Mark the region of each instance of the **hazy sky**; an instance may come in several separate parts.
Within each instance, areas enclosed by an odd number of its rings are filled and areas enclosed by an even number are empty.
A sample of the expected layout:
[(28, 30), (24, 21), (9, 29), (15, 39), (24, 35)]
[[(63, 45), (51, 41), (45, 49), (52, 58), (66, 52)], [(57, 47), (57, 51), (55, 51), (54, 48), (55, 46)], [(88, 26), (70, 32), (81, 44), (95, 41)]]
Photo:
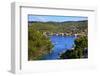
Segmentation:
[(87, 17), (77, 16), (47, 16), (39, 15), (41, 16), (37, 15), (28, 15), (28, 21), (37, 21), (46, 22), (50, 21), (57, 22), (70, 21), (76, 21), (87, 20), (88, 18)]

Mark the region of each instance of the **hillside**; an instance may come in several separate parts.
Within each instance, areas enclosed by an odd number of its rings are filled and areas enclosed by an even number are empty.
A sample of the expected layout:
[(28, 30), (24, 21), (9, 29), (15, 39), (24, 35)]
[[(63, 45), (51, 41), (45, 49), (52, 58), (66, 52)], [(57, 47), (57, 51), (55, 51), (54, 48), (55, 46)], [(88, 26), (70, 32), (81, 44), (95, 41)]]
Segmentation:
[(88, 21), (86, 20), (82, 21), (73, 21), (59, 22), (43, 22), (29, 21), (28, 23), (29, 27), (34, 28), (34, 29), (42, 32), (55, 33), (65, 33), (72, 34), (81, 33), (85, 33), (87, 36), (88, 31), (87, 26), (88, 28), (87, 24), (88, 26)]

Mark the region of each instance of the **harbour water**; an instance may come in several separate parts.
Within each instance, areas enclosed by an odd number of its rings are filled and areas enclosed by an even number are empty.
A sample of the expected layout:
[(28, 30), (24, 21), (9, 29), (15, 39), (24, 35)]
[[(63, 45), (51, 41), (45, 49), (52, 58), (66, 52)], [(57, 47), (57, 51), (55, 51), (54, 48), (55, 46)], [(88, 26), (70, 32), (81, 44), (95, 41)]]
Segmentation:
[(61, 53), (65, 52), (67, 49), (71, 49), (72, 48), (74, 44), (75, 36), (58, 36), (52, 35), (54, 36), (50, 36), (50, 39), (52, 43), (54, 46), (52, 49), (52, 52), (49, 54), (44, 56), (43, 59), (44, 60), (54, 60), (59, 59)]

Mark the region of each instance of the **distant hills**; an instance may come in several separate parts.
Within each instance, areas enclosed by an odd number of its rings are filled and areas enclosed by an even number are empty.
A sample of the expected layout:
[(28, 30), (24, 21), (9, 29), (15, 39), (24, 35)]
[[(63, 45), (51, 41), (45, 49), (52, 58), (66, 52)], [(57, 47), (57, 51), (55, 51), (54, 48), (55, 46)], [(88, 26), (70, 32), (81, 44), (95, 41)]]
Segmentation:
[(28, 23), (40, 23), (38, 22), (43, 23), (65, 23), (78, 22), (88, 22), (88, 20), (81, 20), (79, 21), (68, 21), (58, 22), (50, 21), (46, 22), (38, 21), (28, 21)]
[(43, 32), (48, 32), (59, 33), (57, 32), (63, 33), (61, 32), (66, 33), (70, 33), (74, 34), (79, 33), (83, 33), (83, 32), (87, 34), (88, 32), (88, 20), (84, 20), (80, 21), (70, 21), (58, 22), (54, 22), (50, 21), (48, 22), (34, 21), (28, 21), (28, 23), (29, 29), (31, 27), (35, 29), (36, 30)]

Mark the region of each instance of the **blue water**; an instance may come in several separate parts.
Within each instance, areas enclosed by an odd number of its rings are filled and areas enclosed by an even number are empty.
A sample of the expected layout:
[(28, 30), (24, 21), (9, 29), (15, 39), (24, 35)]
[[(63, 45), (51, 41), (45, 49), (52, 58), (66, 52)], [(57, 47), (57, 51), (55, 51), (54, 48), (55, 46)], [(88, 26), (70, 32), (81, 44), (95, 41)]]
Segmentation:
[(59, 58), (61, 53), (67, 50), (67, 49), (71, 49), (73, 47), (75, 38), (74, 36), (51, 36), (50, 39), (52, 43), (54, 46), (52, 49), (52, 52), (49, 54), (44, 56), (43, 59), (46, 60), (54, 60)]

